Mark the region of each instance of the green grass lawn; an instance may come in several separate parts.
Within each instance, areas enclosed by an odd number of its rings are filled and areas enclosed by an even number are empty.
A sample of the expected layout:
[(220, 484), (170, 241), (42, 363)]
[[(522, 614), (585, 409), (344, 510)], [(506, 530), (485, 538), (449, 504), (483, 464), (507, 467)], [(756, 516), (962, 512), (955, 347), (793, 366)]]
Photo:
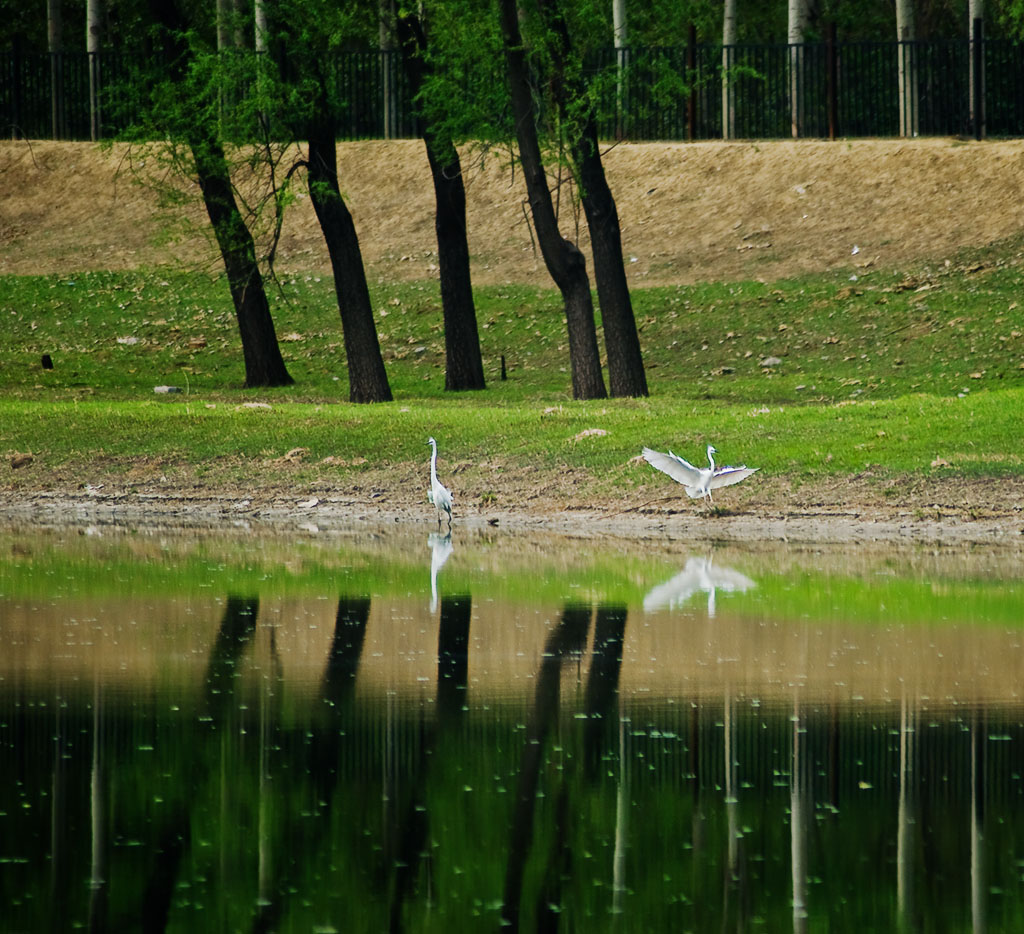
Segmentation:
[[(350, 469), (423, 460), (427, 435), (437, 436), (448, 461), (501, 459), (553, 470), (583, 462), (604, 495), (631, 482), (626, 463), (645, 444), (702, 460), (704, 443), (712, 440), (729, 462), (745, 461), (799, 479), (876, 468), (889, 474), (1003, 476), (1024, 474), (1019, 428), (1024, 410), (1024, 316), (1016, 306), (1021, 284), (1019, 244), (1006, 244), (940, 267), (909, 272), (848, 271), (773, 283), (750, 282), (633, 290), (651, 392), (650, 399), (572, 402), (565, 327), (557, 291), (532, 287), (479, 288), (476, 293), (488, 388), (480, 393), (444, 393), (444, 343), (437, 283), (401, 283), (374, 289), (373, 304), (395, 403), (373, 406), (350, 405), (339, 318), (330, 276), (284, 276), (272, 299), (275, 322), (294, 387), (245, 391), (239, 341), (226, 285), (203, 274), (164, 270), (51, 277), (0, 277), (0, 453), (44, 452), (49, 466), (104, 463), (114, 467), (138, 456), (188, 464), (200, 472), (233, 458), (280, 457), (296, 446), (306, 447), (310, 461), (337, 457)], [(162, 384), (181, 388), (177, 395), (154, 394)], [(509, 379), (499, 380), (501, 356), (505, 357)], [(53, 360), (53, 370), (40, 366), (44, 353)]]

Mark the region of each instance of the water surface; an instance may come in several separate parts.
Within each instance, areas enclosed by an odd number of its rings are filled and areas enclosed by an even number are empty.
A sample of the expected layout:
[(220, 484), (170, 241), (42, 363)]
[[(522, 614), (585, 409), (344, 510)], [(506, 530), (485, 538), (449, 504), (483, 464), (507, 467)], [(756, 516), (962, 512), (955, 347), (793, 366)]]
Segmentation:
[(395, 931), (565, 930), (570, 931), (1024, 931), (1023, 565), (1016, 551), (772, 547), (689, 549), (682, 544), (460, 531), (450, 538), (397, 526), (370, 530), (160, 530), (140, 528), (0, 529), (0, 889), (6, 930)]

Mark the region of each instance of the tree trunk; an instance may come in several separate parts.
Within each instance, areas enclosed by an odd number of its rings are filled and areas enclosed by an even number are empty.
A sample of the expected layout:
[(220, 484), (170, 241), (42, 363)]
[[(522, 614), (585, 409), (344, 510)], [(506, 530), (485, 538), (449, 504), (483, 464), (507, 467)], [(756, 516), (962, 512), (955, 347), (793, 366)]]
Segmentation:
[[(195, 173), (224, 263), (241, 338), (246, 377), (245, 387), (291, 385), (293, 381), (286, 369), (280, 350), (256, 256), (254, 242), (238, 208), (223, 147), (208, 120), (204, 121), (200, 116), (204, 108), (196, 102), (197, 119), (186, 132), (178, 131), (185, 139), (193, 156)], [(187, 69), (189, 52), (181, 36), (189, 24), (175, 1), (159, 2), (152, 0), (150, 8), (155, 21), (167, 31), (166, 68), (174, 80), (183, 81)]]
[(264, 54), (268, 52), (269, 27), (268, 22), (268, 6), (272, 0), (254, 0), (254, 48), (257, 53)]
[(610, 395), (614, 397), (636, 397), (649, 395), (640, 344), (623, 261), (620, 222), (614, 197), (608, 185), (601, 160), (595, 125), (592, 120), (587, 123), (584, 138), (576, 143), (574, 156), (578, 166), (583, 205), (591, 238), (598, 295), (607, 356)]
[(428, 142), (426, 148), (434, 185), (436, 201), (435, 228), (438, 246), (440, 281), (446, 348), (446, 371), (445, 390), (452, 391), (485, 389), (485, 381), (471, 280), (470, 259), (466, 228), (466, 197), (458, 152), (450, 141), (439, 155)]
[(585, 105), (585, 90), (578, 80), (570, 78), (569, 62), (572, 46), (567, 23), (556, 0), (540, 0), (542, 12), (556, 44), (552, 56), (552, 91), (556, 108), (569, 132), (570, 152), (574, 163), (591, 240), (608, 364), (611, 396), (646, 396), (648, 392), (639, 342), (622, 256), (621, 231), (615, 200), (607, 182), (601, 158), (597, 130), (592, 114), (588, 114), (583, 123), (572, 119), (572, 112)]
[[(466, 224), (466, 196), (459, 155), (449, 136), (439, 137), (418, 118), (418, 129), (425, 142), (435, 193), (435, 222), (440, 272), (440, 283), (446, 346), (446, 390), (453, 391), (484, 389), (485, 382), (473, 294)], [(421, 53), (426, 47), (427, 40), (418, 17), (412, 15), (398, 18), (397, 31), (411, 98), (416, 99), (423, 85), (424, 69)]]
[(232, 14), (232, 5), (231, 0), (215, 0), (217, 48), (219, 52), (230, 48), (232, 36), (231, 32), (230, 21)]
[(983, 39), (984, 7), (984, 0), (968, 0), (968, 33), (970, 42), (969, 87), (970, 115), (971, 131), (979, 141), (985, 136), (985, 122), (984, 103), (985, 93), (984, 60), (979, 41)]
[(626, 75), (628, 68), (629, 49), (628, 42), (628, 25), (626, 0), (613, 0), (613, 41), (616, 57), (616, 138), (620, 139), (626, 137), (626, 116), (628, 108), (626, 97)]
[(394, 37), (392, 31), (396, 11), (394, 0), (379, 0), (379, 56), (381, 68), (381, 84), (383, 123), (383, 138), (387, 140), (398, 136), (397, 127), (396, 85), (393, 65)]
[(723, 140), (736, 138), (735, 89), (729, 72), (734, 64), (734, 50), (737, 34), (737, 0), (724, 0), (722, 45), (722, 122)]
[(900, 128), (900, 135), (906, 137), (916, 137), (918, 133), (918, 88), (916, 62), (916, 49), (914, 43), (916, 36), (913, 4), (913, 0), (896, 0), (896, 12), (898, 47), (898, 81)]
[(87, 0), (86, 22), (86, 44), (89, 78), (90, 139), (95, 142), (101, 137), (101, 118), (99, 97), (100, 91), (100, 60), (99, 56), (102, 31), (102, 0)]
[(232, 8), (232, 47), (238, 49), (246, 48), (248, 33), (246, 27), (247, 18), (252, 7), (248, 6), (246, 0), (234, 0)]
[(590, 285), (583, 253), (560, 233), (544, 170), (536, 127), (532, 88), (519, 25), (515, 0), (500, 0), (499, 5), (512, 107), (522, 167), (535, 228), (543, 257), (549, 272), (562, 294), (567, 323), (574, 399), (607, 398), (601, 370)]
[(791, 124), (791, 135), (795, 139), (803, 135), (803, 98), (804, 94), (803, 79), (804, 53), (803, 46), (805, 35), (807, 12), (807, 0), (788, 0), (788, 54)]
[(308, 187), (312, 203), (323, 233), (331, 261), (343, 332), (343, 340), (349, 374), (349, 400), (355, 403), (391, 402), (392, 396), (379, 345), (358, 237), (351, 215), (341, 195), (338, 181), (336, 142), (331, 121), (320, 118), (309, 134)]
[(293, 383), (282, 358), (262, 279), (256, 258), (253, 239), (239, 211), (231, 185), (223, 149), (219, 142), (196, 136), (189, 140), (206, 209), (214, 230), (226, 271), (242, 342), (247, 387), (289, 385)]

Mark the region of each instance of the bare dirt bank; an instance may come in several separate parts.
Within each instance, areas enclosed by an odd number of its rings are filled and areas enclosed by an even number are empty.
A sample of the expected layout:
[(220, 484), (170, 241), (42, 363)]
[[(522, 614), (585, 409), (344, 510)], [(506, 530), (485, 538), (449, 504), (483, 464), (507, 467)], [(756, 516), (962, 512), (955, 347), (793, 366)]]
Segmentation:
[[(498, 488), (497, 502), (482, 504), (472, 485), (460, 486), (454, 530), (491, 529), (558, 532), (568, 535), (699, 543), (789, 542), (821, 545), (863, 543), (1009, 548), (1024, 555), (1024, 481), (934, 481), (893, 495), (893, 486), (873, 486), (869, 480), (835, 480), (792, 489), (783, 479), (769, 478), (740, 492), (728, 491), (713, 510), (693, 503), (656, 480), (628, 501), (594, 495), (586, 477), (566, 475), (534, 485), (526, 471), (509, 474)], [(381, 472), (362, 477), (351, 487), (327, 480), (313, 486), (256, 480), (244, 488), (214, 489), (182, 481), (136, 484), (54, 484), (48, 489), (26, 486), (0, 499), (0, 522), (45, 525), (125, 523), (135, 525), (198, 527), (229, 524), (318, 530), (357, 525), (369, 528), (401, 522), (435, 528), (435, 510), (425, 502), (423, 481), (410, 470), (388, 477)]]
[[(889, 140), (736, 142), (621, 144), (609, 147), (605, 161), (619, 208), (630, 275), (634, 285), (783, 277), (800, 273), (868, 265), (897, 269), (903, 264), (945, 259), (959, 248), (984, 245), (1024, 230), (1024, 141), (967, 142), (947, 139)], [(119, 270), (162, 263), (215, 269), (197, 189), (184, 185), (192, 205), (173, 222), (152, 191), (133, 183), (133, 171), (152, 179), (161, 169), (121, 145), (107, 151), (85, 143), (0, 141), (0, 272), (25, 274), (103, 269)], [(417, 141), (343, 143), (338, 150), (342, 186), (354, 216), (371, 279), (436, 277), (433, 196), (423, 145)], [(530, 232), (521, 176), (505, 153), (464, 151), (469, 204), (468, 224), (476, 283), (550, 282)], [(280, 269), (327, 269), (327, 253), (301, 182), (298, 202), (288, 216), (277, 262)], [(588, 245), (584, 227), (565, 196), (561, 199), (563, 231)]]

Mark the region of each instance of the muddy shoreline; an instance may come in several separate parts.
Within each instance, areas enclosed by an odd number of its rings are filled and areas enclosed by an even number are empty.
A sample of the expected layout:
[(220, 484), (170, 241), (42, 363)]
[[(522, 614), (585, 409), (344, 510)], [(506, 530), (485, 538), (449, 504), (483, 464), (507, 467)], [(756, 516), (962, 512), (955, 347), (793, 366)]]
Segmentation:
[[(911, 510), (843, 507), (777, 511), (718, 513), (662, 506), (620, 509), (610, 506), (531, 509), (471, 508), (455, 518), (454, 532), (488, 529), (519, 533), (543, 532), (575, 537), (611, 538), (641, 543), (647, 541), (681, 541), (699, 543), (908, 544), (926, 546), (994, 546), (1024, 551), (1024, 517), (1017, 507), (1009, 506), (1005, 514), (971, 518), (967, 516), (928, 517)], [(243, 527), (284, 534), (297, 530), (315, 531), (366, 529), (404, 525), (431, 530), (436, 526), (430, 506), (392, 501), (357, 503), (350, 496), (328, 495), (299, 500), (293, 496), (274, 494), (251, 498), (227, 495), (203, 497), (171, 493), (128, 493), (89, 491), (73, 494), (66, 492), (23, 493), (0, 504), (0, 523), (8, 526), (29, 525), (37, 528), (116, 526), (146, 528), (201, 529)]]

